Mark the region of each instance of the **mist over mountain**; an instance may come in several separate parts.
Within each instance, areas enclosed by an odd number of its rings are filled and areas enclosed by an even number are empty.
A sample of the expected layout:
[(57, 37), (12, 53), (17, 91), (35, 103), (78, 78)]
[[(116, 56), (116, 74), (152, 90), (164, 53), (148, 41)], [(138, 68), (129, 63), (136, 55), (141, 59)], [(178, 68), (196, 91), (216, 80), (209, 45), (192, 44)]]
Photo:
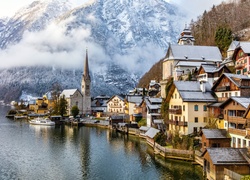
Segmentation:
[(179, 9), (163, 0), (146, 1), (140, 0), (90, 0), (81, 6), (73, 9), (68, 1), (48, 0), (50, 1), (36, 1), (20, 10), (12, 17), (7, 20), (0, 20), (0, 58), (2, 61), (0, 69), (0, 99), (7, 101), (20, 97), (23, 92), (32, 94), (41, 95), (50, 90), (53, 84), (57, 83), (61, 85), (63, 89), (70, 88), (80, 88), (81, 76), (83, 69), (83, 63), (85, 59), (85, 50), (88, 49), (89, 64), (92, 80), (92, 96), (103, 94), (111, 95), (116, 94), (125, 93), (136, 86), (140, 77), (151, 68), (152, 65), (164, 56), (169, 43), (176, 42), (180, 32), (184, 26), (185, 17)]

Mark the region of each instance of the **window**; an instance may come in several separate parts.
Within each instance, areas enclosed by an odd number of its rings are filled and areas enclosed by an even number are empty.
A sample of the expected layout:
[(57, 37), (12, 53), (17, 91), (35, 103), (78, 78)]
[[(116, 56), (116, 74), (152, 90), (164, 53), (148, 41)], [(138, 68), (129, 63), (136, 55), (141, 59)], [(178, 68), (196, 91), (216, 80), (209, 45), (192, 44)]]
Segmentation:
[(206, 147), (206, 142), (204, 142), (204, 147)]
[(175, 94), (175, 99), (177, 99), (177, 94)]
[(185, 123), (185, 116), (183, 116), (183, 120)]
[(198, 117), (195, 117), (194, 121), (196, 122), (194, 123), (198, 123)]
[(238, 96), (238, 92), (235, 92), (235, 96)]
[(198, 105), (194, 105), (194, 111), (198, 111)]
[(205, 105), (203, 105), (203, 111), (207, 111), (207, 106)]
[(185, 105), (183, 105), (183, 111), (185, 111)]
[(224, 93), (222, 93), (222, 97), (224, 97)]

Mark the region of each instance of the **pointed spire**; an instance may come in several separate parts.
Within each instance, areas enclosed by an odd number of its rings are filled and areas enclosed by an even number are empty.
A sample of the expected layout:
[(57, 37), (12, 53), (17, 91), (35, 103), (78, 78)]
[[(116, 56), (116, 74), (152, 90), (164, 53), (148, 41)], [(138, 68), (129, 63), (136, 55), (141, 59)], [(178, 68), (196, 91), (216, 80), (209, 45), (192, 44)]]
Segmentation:
[(84, 71), (83, 76), (84, 74), (84, 79), (90, 79), (89, 71), (88, 60), (88, 49), (86, 49), (86, 53), (85, 64)]

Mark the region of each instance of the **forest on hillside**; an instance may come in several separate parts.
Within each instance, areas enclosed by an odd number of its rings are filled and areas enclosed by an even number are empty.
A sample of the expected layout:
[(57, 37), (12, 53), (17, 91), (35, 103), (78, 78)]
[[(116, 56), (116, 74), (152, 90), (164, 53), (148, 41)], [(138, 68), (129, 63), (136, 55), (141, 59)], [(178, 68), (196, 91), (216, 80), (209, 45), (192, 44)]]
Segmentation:
[[(232, 0), (228, 2), (223, 2), (219, 5), (212, 7), (210, 11), (204, 11), (204, 13), (198, 17), (196, 21), (192, 20), (189, 25), (193, 35), (195, 39), (195, 45), (218, 46), (224, 58), (226, 57), (226, 51), (232, 40), (245, 41), (250, 41), (250, 0)], [(162, 78), (162, 58), (139, 80), (137, 87), (147, 87), (151, 79), (152, 80), (156, 80), (159, 82)]]

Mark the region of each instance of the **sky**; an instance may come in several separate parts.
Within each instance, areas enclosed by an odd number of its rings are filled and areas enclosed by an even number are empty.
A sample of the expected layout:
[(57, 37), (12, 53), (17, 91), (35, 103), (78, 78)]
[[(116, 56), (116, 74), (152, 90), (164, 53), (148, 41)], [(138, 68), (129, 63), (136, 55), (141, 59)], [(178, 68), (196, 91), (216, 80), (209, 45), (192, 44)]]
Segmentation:
[[(217, 5), (221, 3), (223, 1), (227, 1), (225, 0), (164, 0), (171, 3), (175, 3), (182, 7), (183, 8), (190, 11), (193, 14), (194, 18), (193, 16), (194, 19), (199, 15), (205, 11), (203, 10), (210, 10), (213, 5)], [(19, 9), (31, 3), (36, 0), (4, 0), (0, 1), (0, 17), (7, 16), (11, 16)], [(83, 3), (88, 0), (70, 0), (73, 5), (74, 7)]]

